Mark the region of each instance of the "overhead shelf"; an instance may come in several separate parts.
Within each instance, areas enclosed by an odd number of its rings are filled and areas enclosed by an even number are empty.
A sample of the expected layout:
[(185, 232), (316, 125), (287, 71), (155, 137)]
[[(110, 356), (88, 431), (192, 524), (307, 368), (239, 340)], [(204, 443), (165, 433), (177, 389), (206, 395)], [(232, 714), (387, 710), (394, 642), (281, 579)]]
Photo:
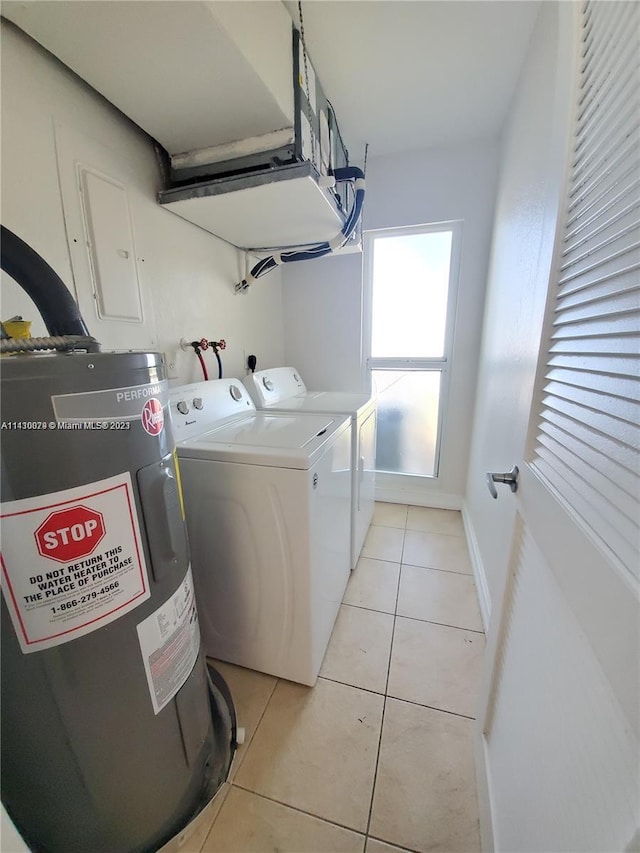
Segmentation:
[(2, 12), (135, 122), (165, 149), (169, 166), (158, 201), (164, 208), (244, 250), (295, 246), (329, 241), (341, 231), (354, 196), (349, 187), (336, 184), (332, 190), (319, 186), (318, 180), (349, 163), (334, 113), (283, 3), (252, 0), (240, 3), (205, 0), (55, 0), (3, 0)]
[(331, 239), (341, 230), (344, 221), (329, 193), (318, 186), (312, 165), (307, 162), (271, 170), (267, 173), (220, 178), (197, 184), (165, 190), (159, 194), (160, 203), (172, 212), (239, 247), (245, 249), (310, 243)]

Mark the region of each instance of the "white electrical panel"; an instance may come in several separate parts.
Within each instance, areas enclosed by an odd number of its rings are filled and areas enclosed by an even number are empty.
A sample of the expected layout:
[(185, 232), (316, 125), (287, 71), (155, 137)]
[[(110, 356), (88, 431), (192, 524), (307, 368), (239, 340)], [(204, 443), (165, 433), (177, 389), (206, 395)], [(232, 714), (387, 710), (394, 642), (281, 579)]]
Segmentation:
[(90, 259), (97, 313), (100, 319), (105, 319), (143, 323), (143, 317), (130, 213), (126, 188), (120, 183), (89, 168), (80, 167), (79, 174), (84, 222)]

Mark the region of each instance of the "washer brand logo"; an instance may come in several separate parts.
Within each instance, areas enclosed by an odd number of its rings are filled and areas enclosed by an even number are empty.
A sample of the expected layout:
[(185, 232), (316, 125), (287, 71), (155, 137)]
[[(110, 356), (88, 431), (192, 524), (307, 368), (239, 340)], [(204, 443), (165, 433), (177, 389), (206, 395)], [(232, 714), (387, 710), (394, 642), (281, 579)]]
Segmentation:
[(65, 563), (88, 556), (95, 550), (106, 534), (103, 515), (99, 512), (83, 506), (77, 506), (51, 513), (34, 533), (38, 551), (44, 557)]
[(164, 425), (164, 418), (162, 404), (157, 398), (150, 398), (144, 405), (141, 415), (142, 426), (148, 434), (155, 436), (160, 434)]

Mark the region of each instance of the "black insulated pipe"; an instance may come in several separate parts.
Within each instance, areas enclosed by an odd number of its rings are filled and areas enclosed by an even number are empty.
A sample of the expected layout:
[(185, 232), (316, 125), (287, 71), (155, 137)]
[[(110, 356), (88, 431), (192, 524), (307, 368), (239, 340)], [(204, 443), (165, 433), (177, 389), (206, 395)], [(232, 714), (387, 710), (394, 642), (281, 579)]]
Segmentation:
[(5, 227), (0, 225), (0, 267), (17, 282), (33, 301), (42, 317), (50, 336), (76, 335), (91, 337), (75, 300), (61, 279), (43, 258), (15, 234)]

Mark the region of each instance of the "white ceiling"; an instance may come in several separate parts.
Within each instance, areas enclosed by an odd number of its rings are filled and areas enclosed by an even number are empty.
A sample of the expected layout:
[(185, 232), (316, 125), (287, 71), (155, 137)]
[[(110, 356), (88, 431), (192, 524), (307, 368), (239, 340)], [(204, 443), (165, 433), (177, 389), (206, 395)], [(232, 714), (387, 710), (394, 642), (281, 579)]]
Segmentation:
[[(302, 0), (307, 49), (324, 90), (333, 103), (352, 161), (361, 161), (366, 141), (372, 156), (450, 145), (462, 141), (496, 136), (503, 125), (541, 0)], [(85, 2), (5, 0), (1, 10), (167, 147), (171, 153), (230, 141), (276, 129), (286, 123), (278, 103), (274, 107), (259, 76), (274, 63), (283, 67), (285, 91), (290, 84), (288, 18), (280, 2), (168, 2), (96, 0)], [(298, 22), (297, 0), (284, 0), (293, 21)], [(282, 44), (273, 41), (279, 32), (284, 33)], [(242, 40), (257, 36), (243, 47)]]
[[(173, 154), (242, 140), (292, 125), (293, 116), (290, 17), (280, 2), (206, 2), (139, 0), (2, 0), (1, 13), (31, 36), (122, 111)], [(260, 50), (266, 52), (268, 61), (264, 61)], [(252, 16), (247, 27), (247, 11)]]
[[(500, 130), (512, 97), (539, 6), (539, 0), (355, 0), (304, 0), (302, 8), (307, 49), (324, 89), (333, 104), (352, 160), (361, 160), (365, 141), (369, 143), (369, 156), (440, 146), (460, 141), (495, 136)], [(294, 20), (298, 21), (298, 2), (285, 2)]]

